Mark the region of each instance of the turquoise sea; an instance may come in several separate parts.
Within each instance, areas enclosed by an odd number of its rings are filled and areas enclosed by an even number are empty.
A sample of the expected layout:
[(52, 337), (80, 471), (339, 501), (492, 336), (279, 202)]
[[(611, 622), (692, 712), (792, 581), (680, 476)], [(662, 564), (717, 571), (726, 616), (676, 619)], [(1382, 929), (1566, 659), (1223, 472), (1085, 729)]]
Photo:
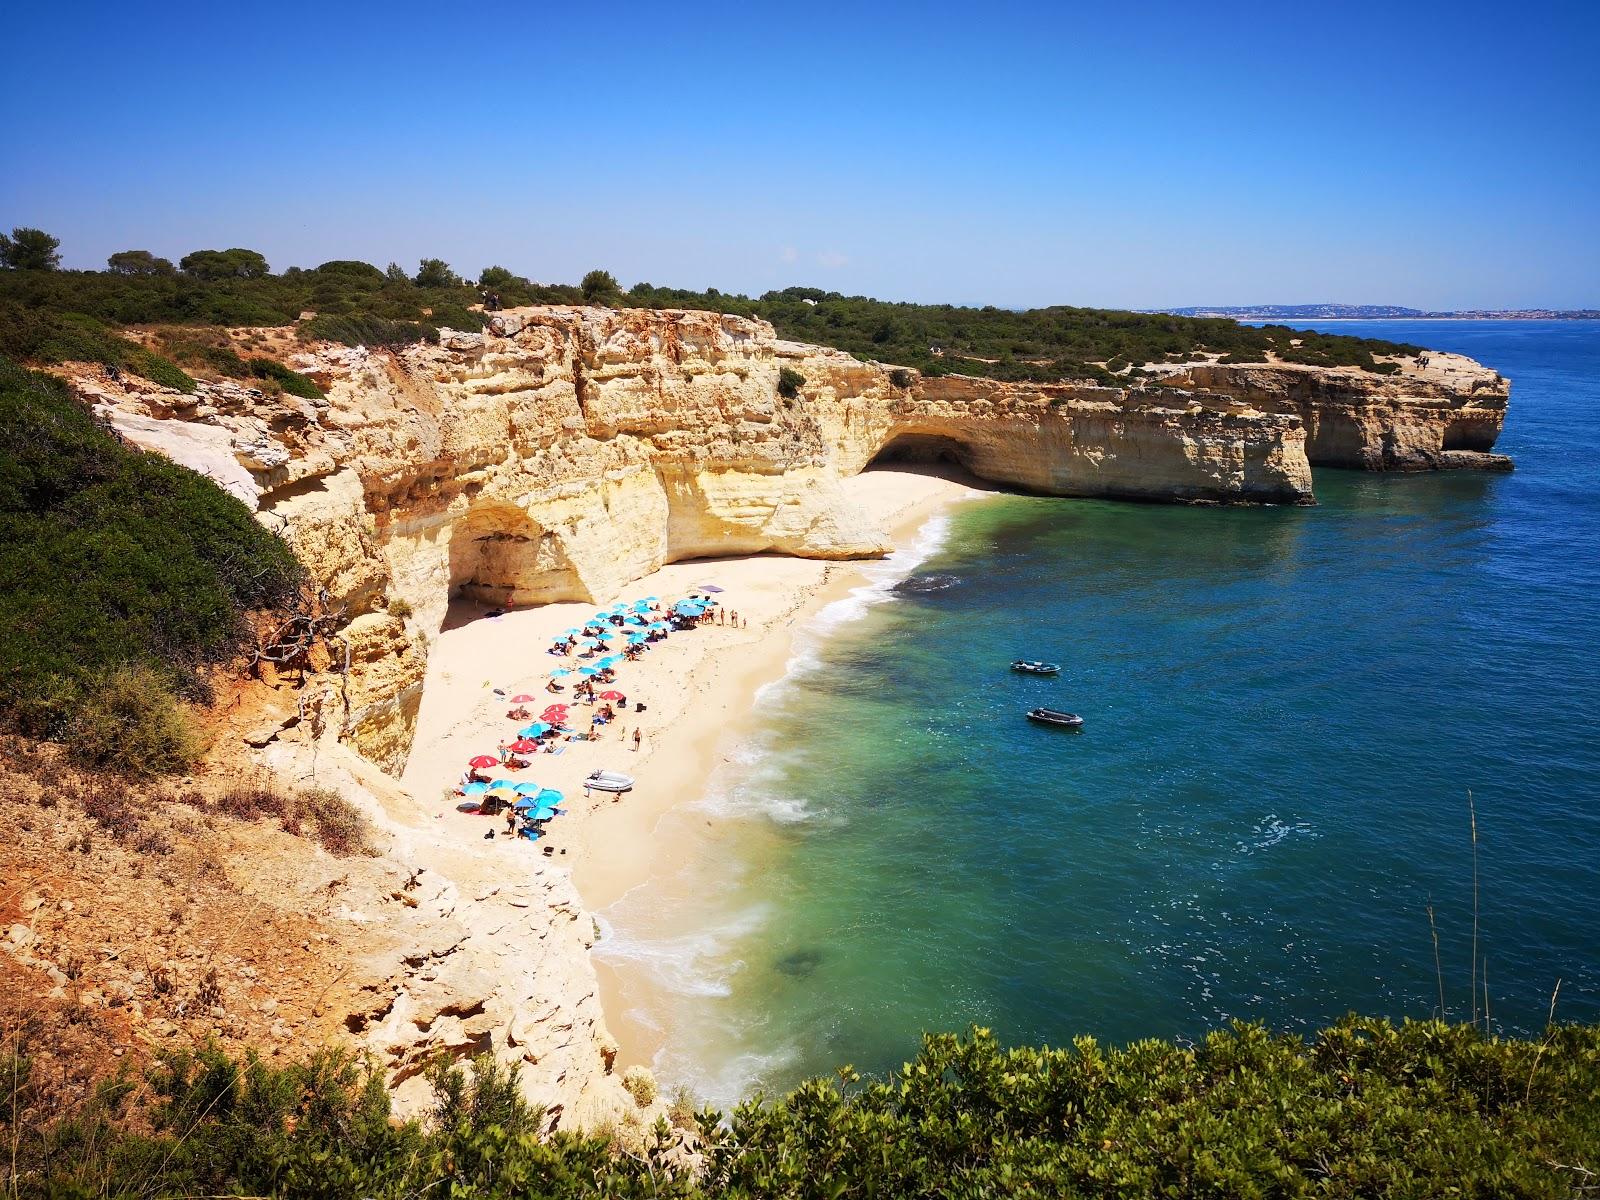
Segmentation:
[[(1007, 496), (960, 504), (803, 636), (793, 671), (760, 699), (761, 727), (703, 799), (670, 815), (680, 839), (711, 822), (724, 835), (612, 906), (600, 953), (617, 966), (635, 1017), (656, 1026), (663, 1078), (723, 1103), (756, 1087), (779, 1089), (848, 1061), (869, 1072), (892, 1069), (916, 1051), (920, 1032), (985, 1024), (1010, 1041), (1194, 1037), (1232, 1017), (1303, 1031), (1349, 1010), (1427, 1017), (1440, 1003), (1426, 906), (1435, 908), (1448, 1014), (1470, 1016), (1473, 865), (1467, 791), (1475, 796), (1479, 834), (1480, 951), (1492, 1023), (1509, 1031), (1540, 1028), (1558, 979), (1561, 1016), (1600, 1021), (1600, 457), (1600, 322), (1369, 322), (1320, 326), (1467, 353), (1514, 380), (1511, 415), (1498, 448), (1516, 458), (1516, 473), (1383, 476), (1318, 469), (1318, 508), (1205, 509)], [(1041, 701), (1085, 715), (1081, 734), (1035, 728), (1020, 714)], [(1005, 668), (1019, 654), (1062, 662), (1059, 680), (1023, 679)]]

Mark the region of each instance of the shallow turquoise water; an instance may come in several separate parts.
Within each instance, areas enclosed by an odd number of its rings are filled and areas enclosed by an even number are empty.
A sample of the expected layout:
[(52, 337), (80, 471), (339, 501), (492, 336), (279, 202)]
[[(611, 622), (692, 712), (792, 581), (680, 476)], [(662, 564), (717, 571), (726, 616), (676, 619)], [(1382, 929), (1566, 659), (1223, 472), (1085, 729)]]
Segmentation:
[[(641, 981), (665, 1043), (657, 1069), (719, 1101), (850, 1063), (878, 1072), (913, 1054), (920, 1031), (988, 1024), (1007, 1039), (1059, 1043), (1081, 1032), (1117, 1042), (1149, 1035), (1193, 1037), (1230, 1016), (1303, 1029), (1349, 1010), (1427, 1016), (1438, 1004), (1426, 904), (1437, 911), (1448, 1010), (1467, 1015), (1472, 905), (1467, 789), (1476, 795), (1481, 842), (1481, 944), (1493, 1020), (1507, 1028), (1539, 1027), (1558, 977), (1564, 1016), (1600, 1020), (1600, 597), (1600, 506), (1591, 433), (1600, 401), (1600, 324), (1382, 322), (1364, 330), (1474, 355), (1514, 379), (1513, 413), (1499, 448), (1518, 459), (1515, 475), (1380, 476), (1319, 470), (1317, 509), (1197, 509), (1008, 496), (953, 509), (942, 545), (882, 602), (816, 636), (806, 662), (763, 699), (764, 730), (683, 823), (732, 822), (745, 834), (633, 893), (610, 911), (604, 953)], [(1084, 714), (1081, 735), (1033, 727), (1020, 713), (1040, 701)], [(1017, 678), (1004, 665), (1019, 653), (1063, 662), (1059, 680)], [(669, 942), (645, 935), (667, 913), (678, 932)]]

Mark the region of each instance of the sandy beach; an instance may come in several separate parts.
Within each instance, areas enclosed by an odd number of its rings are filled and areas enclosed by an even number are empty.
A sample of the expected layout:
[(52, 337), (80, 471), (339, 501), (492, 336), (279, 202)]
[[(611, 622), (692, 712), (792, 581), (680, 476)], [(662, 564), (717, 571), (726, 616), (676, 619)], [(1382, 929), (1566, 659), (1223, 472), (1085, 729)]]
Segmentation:
[[(473, 755), (490, 754), (523, 723), (506, 718), (510, 696), (524, 692), (541, 698), (525, 707), (537, 714), (548, 700), (570, 700), (570, 686), (558, 697), (543, 690), (553, 668), (576, 663), (546, 653), (555, 636), (593, 615), (596, 603), (561, 603), (475, 619), (471, 606), (459, 605), (432, 648), (417, 733), (402, 783), (424, 810), (433, 809), (442, 838), (482, 852), (490, 869), (514, 869), (508, 853), (570, 869), (587, 909), (598, 912), (651, 875), (661, 850), (653, 836), (657, 823), (673, 806), (699, 798), (724, 746), (732, 744), (747, 725), (755, 691), (785, 674), (796, 629), (823, 607), (863, 583), (862, 564), (761, 556), (671, 563), (598, 604), (657, 595), (665, 604), (706, 583), (724, 589), (718, 598), (748, 626), (712, 625), (673, 635), (636, 661), (620, 665), (613, 688), (627, 695), (628, 706), (596, 741), (566, 742), (560, 755), (536, 754), (531, 768), (505, 776), (558, 789), (565, 794), (567, 812), (550, 823), (548, 836), (533, 844), (496, 837), (492, 853), (483, 835), (504, 829), (501, 821), (457, 812), (453, 790)], [(845, 481), (850, 497), (890, 531), (895, 547), (906, 546), (929, 519), (951, 502), (983, 493), (970, 483), (923, 472), (878, 470)], [(650, 1034), (608, 1002), (605, 1010), (621, 1045), (622, 1064), (650, 1061)], [(634, 790), (618, 798), (598, 791), (585, 798), (582, 781), (596, 768), (625, 772), (638, 780)], [(618, 983), (609, 968), (599, 965), (604, 999), (610, 1000)], [(587, 725), (588, 707), (573, 704), (575, 727)], [(637, 751), (632, 744), (636, 728), (643, 734)]]

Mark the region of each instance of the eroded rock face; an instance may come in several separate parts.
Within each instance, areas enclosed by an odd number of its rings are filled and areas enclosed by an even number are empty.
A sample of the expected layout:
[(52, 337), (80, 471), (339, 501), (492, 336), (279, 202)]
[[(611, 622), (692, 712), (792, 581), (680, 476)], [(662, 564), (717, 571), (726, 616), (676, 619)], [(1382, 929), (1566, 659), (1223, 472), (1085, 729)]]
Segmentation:
[[(1508, 385), (1494, 373), (1458, 356), (1432, 355), (1389, 377), (1347, 369), (1206, 363), (1167, 367), (1167, 388), (1005, 383), (966, 377), (924, 378), (823, 348), (780, 340), (767, 323), (711, 313), (551, 306), (497, 312), (482, 333), (445, 331), (439, 342), (394, 353), (324, 346), (292, 361), (328, 393), (313, 402), (228, 384), (203, 385), (194, 397), (96, 379), (79, 385), (133, 440), (204, 465), (282, 532), (351, 623), (352, 677), (343, 691), (347, 740), (390, 771), (403, 767), (424, 669), (421, 639), (440, 627), (452, 596), (505, 606), (608, 598), (667, 561), (698, 556), (771, 552), (826, 558), (876, 557), (889, 549), (885, 534), (846, 502), (838, 482), (880, 458), (949, 459), (994, 482), (1047, 494), (1207, 502), (1311, 503), (1310, 462), (1389, 469), (1482, 464), (1503, 420)], [(779, 370), (798, 369), (806, 383), (794, 399), (778, 394)], [(392, 605), (410, 617), (368, 620)]]
[(1172, 369), (1169, 382), (1235, 398), (1264, 412), (1298, 415), (1306, 429), (1306, 453), (1311, 464), (1372, 470), (1511, 469), (1510, 459), (1490, 453), (1501, 431), (1509, 399), (1510, 383), (1494, 371), (1460, 355), (1429, 352), (1417, 360), (1396, 360), (1400, 373), (1384, 376), (1349, 368), (1322, 368), (1291, 364), (1259, 365), (1191, 365)]

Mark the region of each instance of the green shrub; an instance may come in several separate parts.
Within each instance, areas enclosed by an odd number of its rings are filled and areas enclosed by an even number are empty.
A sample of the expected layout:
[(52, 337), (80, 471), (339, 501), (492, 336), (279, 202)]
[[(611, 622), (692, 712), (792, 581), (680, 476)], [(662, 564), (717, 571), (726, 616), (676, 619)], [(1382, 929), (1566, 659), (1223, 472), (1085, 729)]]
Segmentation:
[(1600, 1027), (1552, 1026), (1540, 1040), (1491, 1038), (1475, 1027), (1348, 1017), (1308, 1039), (1272, 1036), (1257, 1026), (1234, 1025), (1189, 1047), (1153, 1040), (1107, 1049), (1084, 1037), (1061, 1049), (1002, 1048), (987, 1031), (926, 1037), (919, 1055), (887, 1080), (863, 1082), (848, 1068), (774, 1100), (753, 1099), (726, 1115), (697, 1115), (701, 1162), (694, 1173), (669, 1167), (664, 1152), (673, 1140), (664, 1122), (637, 1147), (623, 1149), (595, 1133), (536, 1135), (543, 1116), (522, 1099), (514, 1071), (482, 1054), (467, 1069), (440, 1059), (426, 1070), (435, 1097), (431, 1124), (392, 1121), (382, 1076), (346, 1053), (326, 1050), (289, 1067), (229, 1058), (211, 1046), (163, 1053), (141, 1090), (124, 1074), (69, 1107), (50, 1102), (26, 1038), (7, 1042), (1, 1115), (26, 1113), (0, 1162), (0, 1183), (19, 1196), (202, 1195), (704, 1198), (867, 1196), (897, 1197), (1323, 1197), (1329, 1200), (1445, 1196), (1473, 1200), (1571, 1200), (1588, 1194), (1600, 1160)]
[(199, 756), (200, 744), (189, 719), (172, 693), (170, 682), (149, 665), (136, 664), (116, 669), (90, 685), (77, 704), (71, 726), (70, 742), (74, 758), (84, 764), (140, 778), (189, 769)]
[(889, 379), (892, 386), (902, 389), (910, 388), (915, 381), (915, 373), (904, 368), (894, 368), (889, 371)]
[(789, 401), (798, 398), (805, 381), (804, 375), (799, 371), (789, 367), (782, 367), (779, 372), (777, 387), (778, 394)]
[(621, 1079), (622, 1085), (638, 1107), (644, 1108), (654, 1103), (658, 1094), (658, 1085), (651, 1071), (641, 1066), (633, 1066), (625, 1070)]
[(173, 362), (141, 346), (133, 346), (126, 352), (123, 363), (126, 368), (143, 377), (162, 386), (186, 393), (193, 393), (197, 385), (196, 381)]
[(248, 633), (243, 612), (285, 603), (295, 594), (304, 573), (284, 543), (261, 526), (246, 507), (210, 480), (160, 457), (128, 447), (99, 425), (58, 380), (0, 361), (0, 718), (38, 736), (61, 736), (73, 723), (73, 713), (104, 678), (123, 667), (148, 666), (172, 685), (198, 695), (202, 684), (194, 669), (223, 661), (240, 647)]
[(320, 315), (299, 325), (296, 336), (306, 341), (331, 341), (353, 346), (396, 349), (437, 337), (437, 327), (420, 322), (391, 320), (370, 315)]
[(285, 393), (302, 398), (313, 399), (322, 397), (324, 393), (311, 378), (269, 358), (263, 357), (253, 357), (247, 363), (249, 372), (258, 378), (275, 380)]

